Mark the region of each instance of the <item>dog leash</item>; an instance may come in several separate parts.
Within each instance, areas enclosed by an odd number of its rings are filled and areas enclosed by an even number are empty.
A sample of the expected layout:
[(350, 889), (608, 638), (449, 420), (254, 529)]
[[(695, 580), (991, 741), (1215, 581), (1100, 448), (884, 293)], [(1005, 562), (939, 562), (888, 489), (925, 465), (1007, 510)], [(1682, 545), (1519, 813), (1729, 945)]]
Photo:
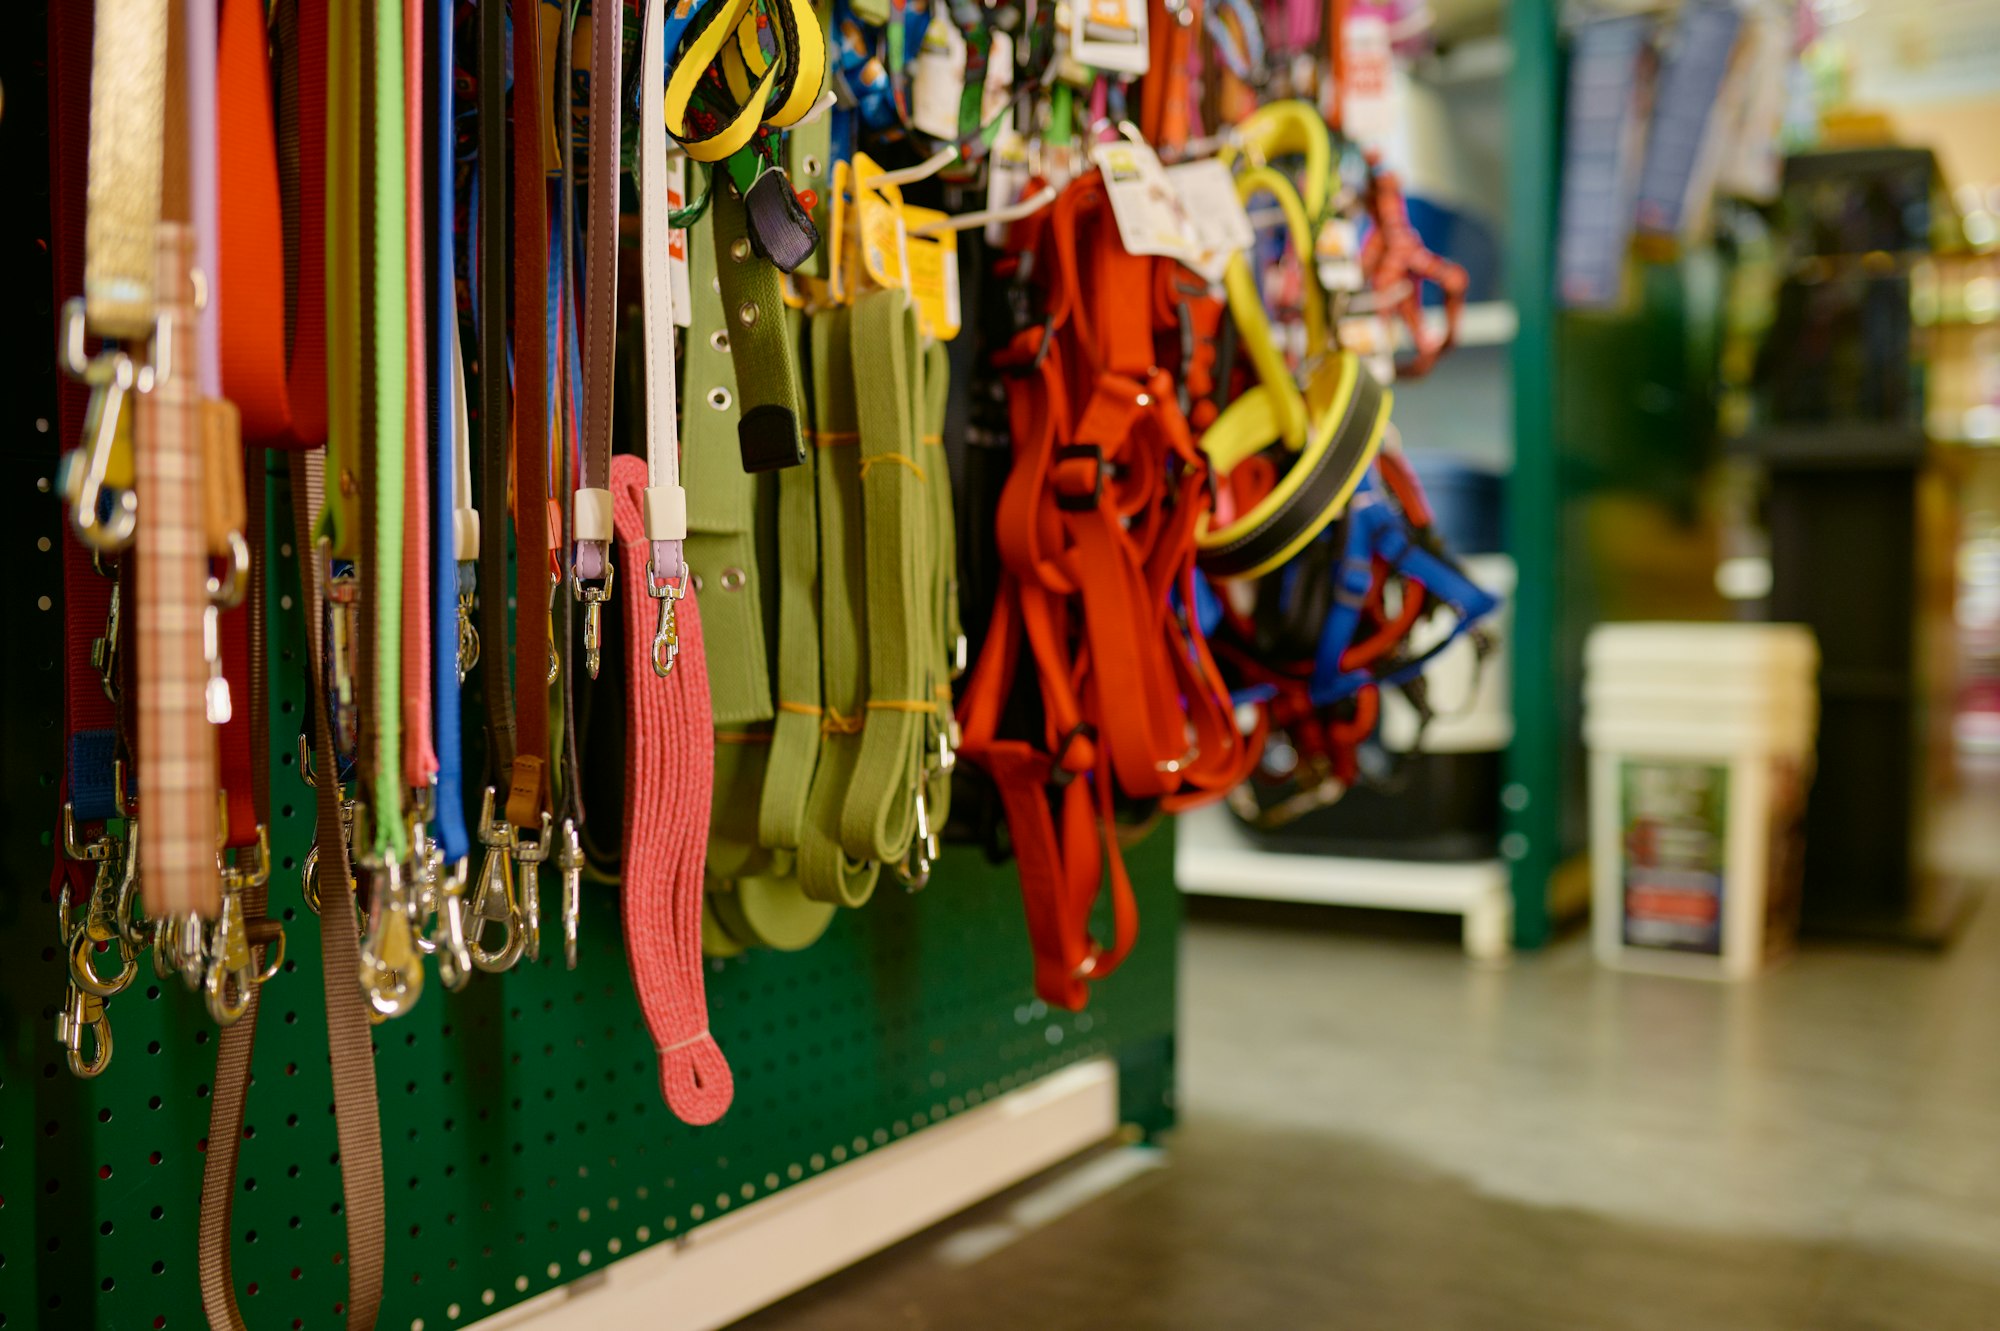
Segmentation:
[[(622, 896), (627, 955), (640, 1005), (659, 1057), (662, 1095), (677, 1117), (694, 1126), (715, 1122), (734, 1098), (731, 1071), (709, 1029), (701, 945), (704, 852), (713, 767), (714, 743), (697, 607), (683, 607), (682, 662), (670, 676), (652, 670), (647, 623), (652, 597), (634, 580), (625, 588), (627, 725)], [(616, 530), (626, 560), (644, 559), (652, 537), (643, 513), (648, 469), (640, 459), (626, 455), (612, 460)]]
[(585, 612), (584, 645), (586, 671), (595, 679), (601, 650), (603, 605), (612, 596), (615, 568), (608, 553), (613, 534), (612, 503), (609, 489), (618, 310), (620, 151), (622, 119), (622, 22), (623, 6), (618, 4), (609, 15), (593, 15), (590, 90), (589, 181), (585, 241), (584, 415), (577, 489), (573, 497), (574, 516), (571, 590)]

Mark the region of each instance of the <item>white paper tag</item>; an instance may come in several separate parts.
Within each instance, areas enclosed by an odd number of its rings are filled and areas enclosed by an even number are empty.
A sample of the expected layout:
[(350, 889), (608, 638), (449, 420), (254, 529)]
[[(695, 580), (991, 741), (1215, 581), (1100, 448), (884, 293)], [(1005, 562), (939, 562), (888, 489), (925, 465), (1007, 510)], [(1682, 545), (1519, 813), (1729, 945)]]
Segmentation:
[(1216, 158), (1185, 162), (1166, 169), (1166, 175), (1175, 190), (1192, 232), (1194, 253), (1186, 264), (1210, 283), (1220, 282), (1231, 258), (1255, 245), (1255, 231), (1237, 192), (1230, 170)]
[(1014, 43), (1010, 34), (996, 30), (991, 33), (982, 97), (981, 114), (981, 126), (991, 123), (1006, 106), (1012, 94), (1014, 79)]
[(1363, 289), (1365, 281), (1359, 259), (1359, 232), (1355, 223), (1347, 218), (1333, 217), (1324, 222), (1315, 240), (1315, 259), (1320, 284), (1325, 290), (1335, 293), (1356, 293)]
[[(991, 150), (988, 174), (989, 183), (987, 209), (994, 210), (1006, 208), (1018, 201), (1030, 175), (1030, 165), (1026, 138), (1017, 130), (1010, 126), (999, 133)], [(986, 242), (996, 246), (1004, 243), (1008, 223), (992, 222), (986, 226)]]
[(912, 82), (911, 123), (916, 130), (949, 143), (958, 139), (958, 121), (966, 71), (967, 51), (965, 40), (948, 16), (935, 11), (916, 58)]
[[(687, 231), (676, 228), (668, 232), (669, 281), (674, 325), (687, 329), (691, 323), (691, 293), (689, 272)], [(687, 204), (686, 192), (687, 158), (676, 153), (669, 156), (666, 174), (669, 211), (683, 209)]]
[(1151, 147), (1131, 139), (1121, 138), (1093, 145), (1092, 158), (1101, 171), (1125, 249), (1131, 254), (1170, 257), (1186, 262), (1195, 258), (1197, 248), (1191, 223), (1179, 197)]
[(1342, 26), (1346, 82), (1341, 95), (1344, 132), (1365, 148), (1381, 149), (1395, 130), (1391, 93), (1393, 55), (1389, 23), (1382, 11), (1358, 6), (1348, 14)]
[(1144, 75), (1150, 67), (1147, 10), (1144, 0), (1070, 0), (1072, 10), (1071, 55), (1080, 63), (1096, 69), (1135, 75)]

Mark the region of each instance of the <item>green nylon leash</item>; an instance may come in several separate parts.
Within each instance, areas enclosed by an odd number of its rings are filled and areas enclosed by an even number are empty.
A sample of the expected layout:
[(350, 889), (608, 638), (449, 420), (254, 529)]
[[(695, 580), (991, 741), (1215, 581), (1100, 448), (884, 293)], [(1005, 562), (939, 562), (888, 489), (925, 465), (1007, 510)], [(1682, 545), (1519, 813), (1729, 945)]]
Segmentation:
[(926, 470), (920, 458), (919, 399), (924, 365), (916, 309), (902, 291), (877, 291), (858, 300), (853, 317), (855, 346), (866, 350), (853, 363), (859, 429), (858, 472), (862, 492), (867, 697), (859, 751), (841, 815), (840, 840), (849, 855), (901, 866), (920, 830), (928, 837), (928, 820), (919, 810), (927, 720), (938, 711), (930, 677), (933, 574), (939, 564), (933, 544), (934, 502), (926, 492), (932, 482), (948, 485), (948, 477)]
[(399, 0), (375, 0), (372, 175), (373, 235), (373, 518), (372, 640), (375, 675), (369, 724), (375, 735), (375, 763), (371, 774), (373, 850), (378, 854), (405, 861), (410, 854), (401, 771), (402, 562), (407, 391), (407, 307), (403, 15)]
[(803, 464), (776, 474), (777, 642), (776, 715), (759, 815), (759, 841), (770, 850), (798, 850), (819, 752), (822, 714), (819, 515), (818, 478), (823, 462), (818, 442), (834, 429), (826, 396), (830, 370), (822, 361), (822, 314), (810, 320), (814, 440)]
[(858, 411), (854, 398), (852, 343), (855, 313), (842, 307), (817, 314), (812, 322), (813, 374), (816, 395), (826, 406), (816, 429), (823, 712), (819, 717), (820, 744), (798, 851), (799, 884), (808, 897), (851, 907), (863, 905), (872, 893), (881, 867), (874, 858), (850, 856), (840, 836), (842, 810), (860, 758), (862, 727), (867, 717), (868, 677), (861, 641), (867, 582)]

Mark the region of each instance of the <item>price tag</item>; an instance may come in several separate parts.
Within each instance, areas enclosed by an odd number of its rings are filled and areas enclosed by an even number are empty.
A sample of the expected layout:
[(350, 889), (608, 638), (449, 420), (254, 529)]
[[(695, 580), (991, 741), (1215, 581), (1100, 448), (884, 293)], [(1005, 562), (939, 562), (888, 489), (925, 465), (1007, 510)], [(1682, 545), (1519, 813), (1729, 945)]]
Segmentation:
[(912, 81), (911, 123), (918, 131), (948, 143), (958, 139), (958, 120), (966, 73), (967, 51), (965, 40), (948, 16), (934, 13), (917, 55)]
[(873, 186), (869, 182), (882, 175), (882, 168), (864, 153), (857, 152), (852, 159), (861, 256), (866, 273), (875, 285), (885, 288), (904, 287), (907, 261), (900, 189), (894, 185)]
[[(1031, 173), (1027, 139), (1017, 130), (1010, 127), (1000, 132), (992, 148), (989, 160), (987, 210), (996, 210), (1009, 207), (1020, 199)], [(986, 242), (996, 246), (1004, 243), (1007, 223), (993, 222), (986, 227)]]
[(1194, 253), (1186, 264), (1210, 283), (1220, 282), (1231, 258), (1255, 245), (1255, 233), (1228, 168), (1218, 160), (1211, 158), (1182, 163), (1165, 169), (1190, 226)]
[(1144, 75), (1149, 69), (1149, 48), (1146, 4), (1142, 0), (1070, 0), (1073, 15), (1071, 53), (1076, 61), (1096, 69), (1135, 75)]
[(961, 326), (956, 232), (946, 228), (926, 237), (911, 234), (924, 226), (946, 220), (946, 213), (906, 204), (902, 209), (905, 243), (907, 285), (925, 335), (941, 341), (953, 340)]
[(1092, 158), (1102, 173), (1124, 247), (1131, 254), (1170, 257), (1186, 262), (1195, 258), (1197, 250), (1192, 227), (1184, 207), (1152, 148), (1145, 143), (1122, 138), (1093, 145)]
[[(691, 321), (691, 294), (688, 259), (688, 244), (686, 228), (671, 228), (668, 235), (669, 282), (674, 324), (681, 328), (689, 328)], [(687, 203), (687, 158), (677, 153), (669, 156), (667, 167), (667, 202), (670, 211), (683, 209)]]
[(1365, 148), (1381, 149), (1396, 129), (1391, 96), (1393, 61), (1390, 26), (1384, 10), (1358, 4), (1349, 11), (1341, 28), (1346, 81), (1341, 93), (1344, 132)]
[(1315, 239), (1315, 260), (1321, 287), (1332, 293), (1357, 293), (1363, 289), (1365, 281), (1359, 258), (1360, 251), (1358, 227), (1352, 220), (1337, 217), (1326, 220)]

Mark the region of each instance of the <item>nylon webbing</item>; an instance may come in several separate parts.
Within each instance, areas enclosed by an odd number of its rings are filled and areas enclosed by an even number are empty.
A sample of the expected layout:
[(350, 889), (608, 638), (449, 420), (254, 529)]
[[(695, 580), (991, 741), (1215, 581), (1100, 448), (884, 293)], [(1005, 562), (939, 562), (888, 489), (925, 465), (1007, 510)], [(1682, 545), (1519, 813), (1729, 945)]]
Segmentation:
[[(627, 956), (637, 997), (658, 1055), (662, 1095), (677, 1117), (694, 1126), (715, 1122), (734, 1098), (731, 1070), (709, 1029), (701, 941), (703, 862), (714, 748), (698, 609), (683, 607), (681, 663), (664, 679), (651, 669), (648, 626), (653, 599), (639, 578), (625, 586), (627, 731), (622, 897)], [(614, 522), (625, 560), (634, 565), (647, 558), (643, 498), (648, 469), (640, 459), (628, 455), (613, 459)]]
[(611, 14), (593, 13), (590, 119), (584, 352), (584, 410), (579, 479), (575, 496), (573, 590), (578, 598), (608, 595), (609, 588), (585, 588), (582, 584), (610, 577), (609, 543), (613, 539), (609, 474), (612, 446), (619, 249), (618, 241), (621, 112), (622, 4), (610, 6)]
[(858, 477), (862, 493), (867, 691), (859, 747), (840, 820), (840, 841), (850, 856), (899, 865), (909, 852), (917, 827), (917, 798), (921, 785), (927, 719), (937, 711), (926, 648), (933, 634), (926, 629), (931, 588), (933, 502), (927, 492), (929, 484), (948, 485), (948, 475), (926, 471), (919, 458), (922, 358), (916, 308), (901, 291), (878, 291), (860, 299), (853, 314), (855, 346), (867, 349), (853, 364), (859, 435)]
[(505, 514), (508, 494), (510, 396), (507, 369), (506, 107), (506, 13), (499, 3), (481, 5), (478, 50), (477, 274), (481, 403), (478, 437), (481, 465), (480, 506), (486, 518), (481, 524), (479, 558), (480, 616), (488, 754), (488, 782), (507, 782), (512, 776), (516, 747), (514, 688), (506, 658), (512, 618), (507, 611), (511, 578)]
[[(775, 715), (767, 774), (759, 808), (759, 841), (769, 849), (796, 850), (801, 844), (803, 821), (820, 749), (820, 725), (823, 713), (819, 491), (823, 461), (817, 447), (806, 450), (803, 464), (776, 473), (777, 633)], [(838, 428), (852, 429), (851, 393), (843, 391), (841, 400), (850, 404), (843, 425), (832, 424), (833, 403), (827, 397), (838, 374), (829, 361), (831, 346), (822, 351), (821, 320), (834, 317), (831, 311), (811, 320), (808, 336), (813, 350), (811, 382), (815, 438), (828, 437)]]
[[(380, 1127), (370, 1024), (359, 986), (360, 958), (352, 879), (345, 839), (328, 701), (324, 695), (325, 562), (330, 554), (324, 541), (316, 547), (297, 542), (312, 687), (314, 751), (319, 757), (316, 799), (322, 969), (348, 1247), (344, 1258), (349, 1269), (348, 1328), (352, 1331), (371, 1331), (379, 1310), (384, 1266), (385, 1220)], [(316, 512), (323, 499), (324, 472), (321, 454), (313, 452), (294, 457), (291, 484), (295, 528), (302, 536), (306, 525), (299, 515)]]
[[(547, 136), (542, 116), (539, 0), (512, 0), (513, 192), (512, 247), (483, 252), (483, 261), (511, 263), (514, 276), (513, 413), (516, 557), (514, 637), (516, 732), (506, 806), (508, 820), (521, 828), (537, 828), (548, 805), (547, 770), (550, 755), (547, 675), (550, 650), (548, 551), (547, 277), (546, 176), (542, 158)], [(496, 170), (489, 182), (496, 190), (503, 176)]]
[(796, 353), (782, 315), (784, 307), (777, 269), (754, 252), (744, 201), (727, 181), (715, 181), (711, 205), (713, 233), (724, 318), (739, 392), (738, 439), (744, 471), (755, 472), (795, 466), (804, 460), (802, 407)]
[(864, 904), (873, 892), (881, 865), (876, 859), (851, 856), (841, 837), (842, 810), (858, 764), (870, 685), (861, 640), (868, 574), (866, 557), (857, 407), (854, 398), (853, 311), (837, 307), (823, 312), (812, 321), (813, 383), (826, 408), (815, 434), (818, 501), (822, 696), (817, 722), (821, 738), (798, 848), (799, 885), (809, 898), (853, 907)]

